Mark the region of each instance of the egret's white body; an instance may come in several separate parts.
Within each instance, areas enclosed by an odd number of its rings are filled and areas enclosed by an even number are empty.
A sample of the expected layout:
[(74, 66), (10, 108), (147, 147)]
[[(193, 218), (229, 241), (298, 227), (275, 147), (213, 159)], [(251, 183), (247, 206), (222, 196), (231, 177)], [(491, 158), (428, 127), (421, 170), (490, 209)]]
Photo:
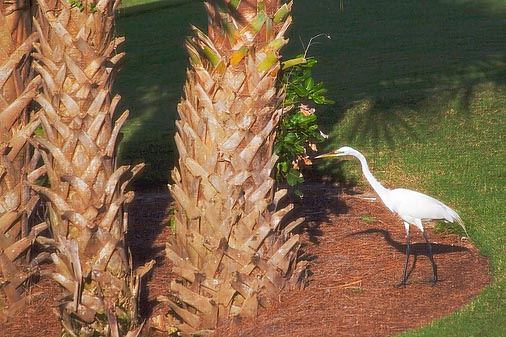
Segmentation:
[(320, 158), (346, 156), (352, 156), (357, 158), (361, 163), (363, 174), (388, 209), (399, 216), (403, 220), (406, 232), (407, 247), (406, 252), (406, 260), (401, 285), (405, 285), (406, 281), (406, 271), (409, 258), (410, 244), (409, 233), (410, 225), (414, 225), (421, 231), (428, 246), (430, 259), (432, 264), (434, 275), (434, 283), (437, 283), (437, 269), (433, 259), (432, 248), (427, 238), (423, 224), (424, 221), (438, 220), (443, 220), (447, 222), (458, 222), (462, 227), (467, 235), (466, 229), (458, 213), (440, 201), (423, 193), (403, 188), (392, 189), (388, 189), (381, 185), (375, 178), (370, 171), (365, 157), (358, 151), (350, 147), (345, 146), (333, 152), (315, 157)]

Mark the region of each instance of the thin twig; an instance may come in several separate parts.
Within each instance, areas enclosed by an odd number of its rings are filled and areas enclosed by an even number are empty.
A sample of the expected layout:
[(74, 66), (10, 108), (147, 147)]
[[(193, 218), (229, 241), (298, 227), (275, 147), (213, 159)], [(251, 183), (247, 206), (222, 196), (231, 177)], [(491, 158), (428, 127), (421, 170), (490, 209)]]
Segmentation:
[(359, 284), (360, 287), (362, 284), (362, 279), (359, 280), (355, 281), (340, 285), (336, 286), (326, 287), (318, 288), (316, 289), (320, 290), (337, 289), (348, 288), (355, 285)]
[(329, 34), (325, 33), (320, 33), (310, 38), (310, 39), (307, 46), (305, 46), (303, 40), (302, 40), (299, 35), (299, 40), (300, 40), (304, 50), (304, 58), (306, 58), (308, 52), (311, 45), (318, 44), (320, 44), (320, 42), (317, 42), (313, 43), (313, 39), (314, 40), (322, 36), (326, 37), (327, 39), (331, 39), (331, 37)]

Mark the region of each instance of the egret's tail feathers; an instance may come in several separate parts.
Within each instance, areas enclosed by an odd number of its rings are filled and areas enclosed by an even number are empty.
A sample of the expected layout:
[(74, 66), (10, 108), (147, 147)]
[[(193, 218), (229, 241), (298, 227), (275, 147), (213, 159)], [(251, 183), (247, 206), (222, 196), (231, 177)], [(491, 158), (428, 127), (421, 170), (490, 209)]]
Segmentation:
[(465, 233), (466, 237), (470, 238), (469, 237), (469, 235), (463, 221), (462, 220), (458, 214), (457, 215), (456, 220), (463, 229)]
[(452, 209), (448, 207), (454, 221), (454, 222), (456, 221), (463, 229), (465, 233), (466, 237), (470, 238), (469, 237), (469, 235), (463, 221), (460, 217), (457, 212)]

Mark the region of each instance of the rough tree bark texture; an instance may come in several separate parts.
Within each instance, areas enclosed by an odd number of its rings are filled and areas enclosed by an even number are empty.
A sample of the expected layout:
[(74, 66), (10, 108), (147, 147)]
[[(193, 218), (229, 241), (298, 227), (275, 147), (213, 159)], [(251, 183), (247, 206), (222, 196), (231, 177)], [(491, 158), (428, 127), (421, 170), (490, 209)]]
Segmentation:
[(280, 68), (279, 51), (287, 42), (283, 37), (291, 22), (290, 11), (291, 3), (282, 5), (277, 1), (205, 1), (209, 17), (208, 35), (194, 27), (194, 36), (186, 41), (191, 63), (184, 91), (185, 95), (178, 107), (180, 119), (176, 122), (177, 133), (175, 138), (179, 155), (178, 167), (172, 173), (174, 184), (169, 186), (176, 203), (174, 224), (175, 236), (167, 245), (166, 253), (174, 265), (174, 271), (180, 277), (170, 283), (170, 295), (165, 299), (180, 320), (168, 321), (184, 333), (192, 334), (214, 328), (219, 318), (238, 315), (245, 316), (255, 315), (259, 305), (266, 306), (290, 282), (299, 284), (305, 272), (305, 264), (297, 261), (297, 252), (300, 245), (299, 237), (290, 233), (303, 220), (283, 221), (293, 205), (280, 206), (286, 190), (276, 190), (272, 172), (278, 157), (272, 153), (276, 127), (283, 113), (281, 105), (285, 93), (277, 88), (277, 79)]
[(42, 108), (40, 118), (44, 135), (33, 140), (40, 150), (47, 169), (50, 187), (32, 185), (33, 189), (49, 200), (49, 220), (53, 237), (47, 244), (57, 249), (51, 256), (57, 270), (51, 276), (64, 287), (65, 296), (59, 308), (62, 325), (69, 335), (123, 336), (136, 327), (137, 312), (138, 275), (134, 275), (124, 237), (127, 227), (127, 219), (123, 211), (123, 205), (131, 200), (133, 193), (125, 191), (128, 182), (142, 166), (131, 168), (124, 166), (116, 168), (115, 158), (120, 129), (128, 114), (127, 110), (114, 121), (113, 116), (120, 97), (111, 95), (111, 89), (118, 65), (124, 54), (117, 52), (117, 47), (125, 39), (114, 36), (114, 14), (119, 2), (113, 0), (83, 1), (73, 5), (66, 0), (38, 0), (39, 9), (34, 25), (41, 41), (36, 45), (34, 68), (43, 77), (42, 92), (35, 99)]
[(35, 95), (41, 81), (40, 77), (33, 78), (30, 68), (30, 54), (33, 42), (37, 40), (37, 33), (31, 33), (31, 6), (29, 1), (18, 0), (8, 2), (0, 0), (0, 315), (4, 312), (15, 313), (24, 303), (24, 283), (32, 273), (27, 254), (36, 236), (48, 226), (44, 223), (29, 228), (28, 219), (39, 199), (30, 193), (26, 180), (34, 181), (42, 174), (43, 170), (35, 171), (39, 156), (28, 150), (27, 140), (40, 124), (34, 113), (30, 118), (27, 108)]

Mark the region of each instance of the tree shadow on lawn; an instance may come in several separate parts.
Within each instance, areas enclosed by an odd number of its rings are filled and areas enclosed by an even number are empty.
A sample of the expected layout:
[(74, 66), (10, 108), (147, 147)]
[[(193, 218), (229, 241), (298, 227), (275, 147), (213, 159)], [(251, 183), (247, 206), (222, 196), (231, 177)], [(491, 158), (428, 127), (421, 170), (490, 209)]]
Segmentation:
[[(337, 101), (336, 105), (318, 108), (323, 131), (330, 131), (351, 111), (351, 121), (335, 142), (352, 142), (356, 145), (385, 143), (394, 149), (396, 142), (416, 142), (424, 138), (425, 129), (413, 124), (411, 116), (421, 114), (428, 127), (441, 111), (452, 109), (468, 119), (470, 98), (476, 85), (485, 82), (504, 84), (506, 76), (506, 60), (503, 34), (506, 30), (505, 7), (498, 2), (495, 9), (485, 2), (441, 1), (370, 1), (364, 0), (344, 1), (342, 10), (338, 0), (314, 1), (295, 1), (293, 9), (294, 22), (290, 34), (290, 42), (283, 53), (287, 59), (302, 51), (301, 41), (308, 42), (311, 37), (321, 33), (330, 34), (331, 40), (319, 40), (311, 48), (308, 55), (317, 57), (319, 63), (313, 70), (315, 81), (323, 81), (329, 90), (328, 97)], [(118, 33), (126, 35), (126, 63), (114, 88), (122, 95), (121, 108), (131, 110), (131, 116), (124, 129), (125, 137), (120, 150), (121, 163), (129, 164), (144, 161), (148, 166), (136, 181), (139, 186), (165, 184), (170, 178), (170, 169), (176, 164), (177, 154), (173, 141), (177, 108), (185, 79), (185, 71), (188, 64), (183, 42), (189, 31), (190, 22), (205, 30), (206, 16), (203, 5), (198, 1), (190, 1), (180, 5), (137, 11), (137, 15), (118, 15)]]
[[(349, 124), (339, 142), (352, 140), (356, 143), (385, 143), (393, 148), (399, 139), (416, 142), (424, 138), (424, 130), (412, 122), (413, 115), (422, 116), (427, 126), (446, 109), (454, 109), (466, 119), (471, 117), (469, 103), (476, 86), (487, 81), (503, 85), (506, 78), (506, 61), (503, 34), (506, 29), (505, 11), (488, 11), (485, 4), (462, 4), (457, 1), (370, 1), (364, 0), (344, 1), (344, 11), (339, 10), (338, 0), (320, 1), (295, 1), (293, 11), (294, 23), (290, 35), (291, 40), (284, 54), (288, 58), (302, 51), (299, 40), (306, 42), (313, 36), (326, 32), (332, 38), (310, 47), (309, 55), (317, 58), (320, 63), (314, 69), (315, 80), (324, 82), (329, 90), (328, 97), (337, 101), (336, 105), (318, 110), (323, 128), (329, 130), (342, 121), (346, 111), (354, 110)], [(205, 11), (201, 2), (195, 1), (181, 5), (140, 12), (136, 15), (118, 16), (118, 35), (125, 35), (126, 64), (118, 77), (115, 88), (123, 97), (118, 110), (130, 109), (131, 114), (124, 130), (125, 136), (120, 155), (122, 164), (132, 164), (143, 161), (148, 165), (138, 180), (134, 189), (164, 186), (169, 179), (169, 172), (176, 162), (177, 156), (173, 140), (177, 115), (177, 106), (184, 85), (187, 56), (183, 46), (190, 22), (205, 28)], [(306, 209), (300, 211), (308, 220), (305, 229), (314, 243), (319, 243), (322, 231), (310, 218), (319, 216)], [(339, 199), (327, 200), (323, 197), (323, 201), (333, 203), (323, 216), (329, 221), (331, 213), (346, 213), (346, 205), (340, 204)], [(136, 240), (136, 234), (142, 235), (142, 229), (135, 229), (129, 240)], [(322, 202), (322, 196), (314, 195), (314, 203)], [(156, 233), (144, 239), (153, 243)], [(135, 263), (147, 262), (141, 259)]]
[(442, 111), (453, 109), (467, 119), (470, 113), (469, 104), (476, 86), (487, 81), (504, 85), (506, 76), (506, 51), (503, 34), (506, 29), (506, 7), (498, 2), (494, 9), (490, 2), (436, 1), (378, 1), (356, 0), (344, 2), (344, 10), (340, 9), (339, 1), (294, 2), (294, 23), (291, 34), (290, 51), (301, 52), (300, 40), (307, 43), (311, 37), (321, 33), (330, 34), (331, 40), (320, 40), (310, 50), (309, 55), (317, 58), (320, 62), (314, 69), (314, 76), (317, 81), (323, 81), (329, 90), (328, 97), (337, 101), (336, 106), (320, 109), (322, 125), (328, 125), (327, 132), (345, 117), (345, 111), (351, 110), (351, 120), (338, 141), (353, 141), (359, 144), (387, 143), (392, 149), (397, 141), (410, 140), (415, 142), (424, 136), (425, 130), (414, 127), (410, 121), (413, 114), (422, 114), (428, 126), (434, 123), (434, 118)]
[(177, 108), (183, 89), (188, 64), (186, 51), (184, 49), (184, 41), (190, 32), (189, 26), (190, 22), (201, 27), (207, 18), (201, 2), (187, 1), (184, 3), (164, 5), (154, 4), (135, 6), (127, 11), (120, 9), (117, 22), (118, 36), (125, 36), (126, 40), (122, 49), (126, 51), (125, 62), (115, 84), (115, 89), (122, 97), (118, 111), (130, 109), (130, 116), (123, 129), (124, 137), (120, 147), (120, 163), (125, 164), (145, 163), (146, 167), (133, 183), (139, 189), (157, 188), (161, 185), (166, 185), (170, 178), (170, 171), (176, 162), (177, 154), (174, 139)]

